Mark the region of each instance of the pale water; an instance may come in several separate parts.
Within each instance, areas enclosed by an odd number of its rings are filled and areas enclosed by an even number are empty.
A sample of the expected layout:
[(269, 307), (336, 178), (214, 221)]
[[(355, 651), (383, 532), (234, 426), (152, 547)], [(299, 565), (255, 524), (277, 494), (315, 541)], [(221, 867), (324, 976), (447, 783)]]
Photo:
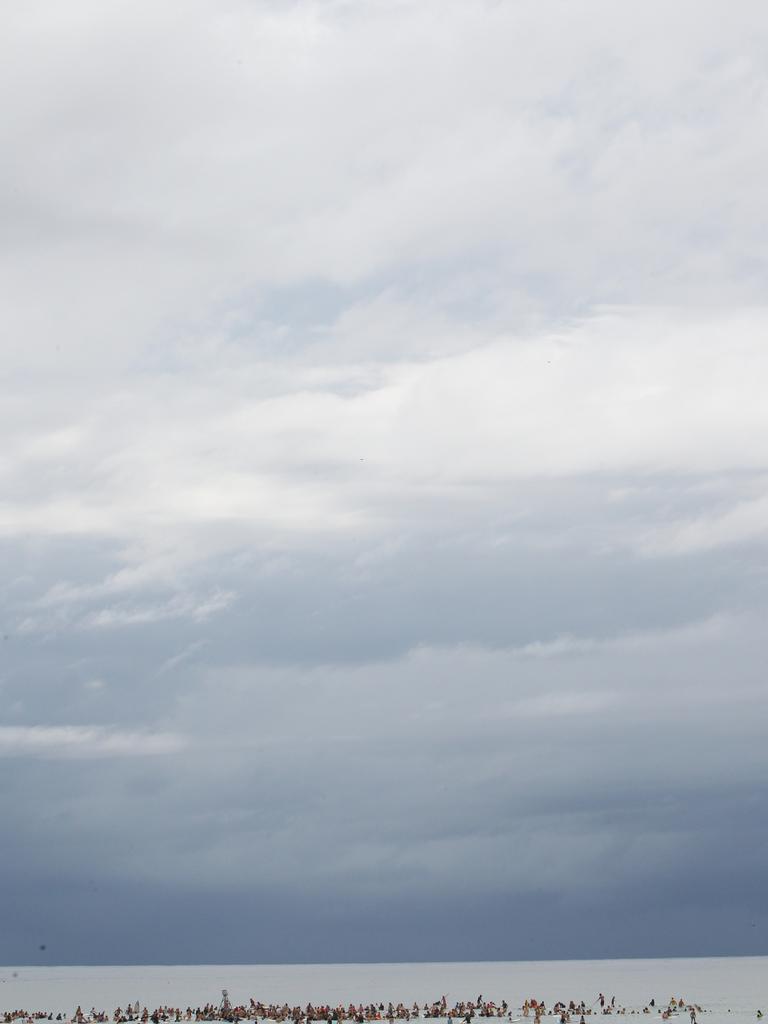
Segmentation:
[[(342, 965), (79, 967), (0, 967), (0, 1010), (37, 1009), (71, 1014), (76, 1006), (108, 1010), (137, 1000), (151, 1009), (162, 1004), (185, 1007), (218, 1002), (225, 987), (233, 1003), (247, 1003), (251, 997), (266, 1003), (314, 1004), (433, 1001), (445, 994), (450, 1002), (473, 999), (479, 995), (499, 1003), (504, 999), (514, 1008), (531, 996), (552, 1005), (556, 1000), (584, 999), (589, 1006), (601, 991), (629, 1008), (641, 1009), (653, 997), (659, 1005), (674, 995), (699, 1004), (708, 1011), (700, 1024), (741, 1024), (756, 1019), (757, 1009), (768, 1010), (768, 957), (522, 962)], [(639, 1018), (648, 1024), (657, 1024), (658, 1015)], [(679, 1024), (688, 1024), (687, 1013), (675, 1018)], [(592, 1016), (594, 1024), (605, 1018)]]

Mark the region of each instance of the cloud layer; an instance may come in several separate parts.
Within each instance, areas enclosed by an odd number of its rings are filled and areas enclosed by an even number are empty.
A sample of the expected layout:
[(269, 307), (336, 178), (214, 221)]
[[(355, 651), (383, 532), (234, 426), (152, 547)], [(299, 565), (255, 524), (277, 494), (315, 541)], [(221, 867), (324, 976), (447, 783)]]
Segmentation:
[(3, 11), (0, 111), (5, 133), (0, 258), (4, 277), (0, 476), (0, 742), (4, 877), (0, 914), (22, 923), (0, 937), (2, 962), (71, 962), (427, 959), (766, 952), (765, 642), (768, 457), (765, 179), (768, 15), (764, 5), (674, 4), (427, 2), (71, 3), (36, 0)]

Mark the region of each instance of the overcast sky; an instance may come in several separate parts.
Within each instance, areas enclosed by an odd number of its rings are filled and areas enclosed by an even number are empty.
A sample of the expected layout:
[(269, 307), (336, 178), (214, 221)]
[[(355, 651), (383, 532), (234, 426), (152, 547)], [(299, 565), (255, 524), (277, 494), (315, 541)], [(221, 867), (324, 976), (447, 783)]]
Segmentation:
[(482, 959), (768, 952), (768, 305), (768, 6), (761, 0), (54, 0), (7, 0), (0, 16), (1, 256), (0, 547), (0, 961), (7, 964)]

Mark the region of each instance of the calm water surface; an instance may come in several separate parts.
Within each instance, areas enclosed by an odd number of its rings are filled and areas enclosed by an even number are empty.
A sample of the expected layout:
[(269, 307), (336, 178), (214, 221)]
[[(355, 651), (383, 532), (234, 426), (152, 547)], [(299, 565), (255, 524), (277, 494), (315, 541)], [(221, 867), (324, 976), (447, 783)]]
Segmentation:
[[(234, 1003), (247, 1002), (250, 997), (267, 1002), (294, 1004), (385, 1001), (431, 1001), (446, 993), (449, 1002), (482, 996), (499, 1002), (504, 999), (518, 1007), (527, 996), (542, 999), (549, 1005), (560, 999), (592, 1002), (601, 991), (629, 1008), (640, 1008), (652, 998), (664, 1003), (673, 995), (695, 1002), (710, 1011), (700, 1024), (722, 1024), (755, 1019), (758, 1007), (768, 1012), (768, 957), (724, 958), (470, 963), (335, 965), (85, 967), (0, 967), (0, 1011), (42, 1009), (70, 1014), (76, 1006), (110, 1010), (137, 1000), (151, 1009), (162, 1004), (194, 1007), (209, 1001), (217, 1004), (225, 987)], [(655, 1024), (659, 1017), (643, 1017), (644, 1023)], [(679, 1016), (677, 1022), (687, 1024), (687, 1016)], [(591, 1017), (594, 1024), (603, 1018)]]

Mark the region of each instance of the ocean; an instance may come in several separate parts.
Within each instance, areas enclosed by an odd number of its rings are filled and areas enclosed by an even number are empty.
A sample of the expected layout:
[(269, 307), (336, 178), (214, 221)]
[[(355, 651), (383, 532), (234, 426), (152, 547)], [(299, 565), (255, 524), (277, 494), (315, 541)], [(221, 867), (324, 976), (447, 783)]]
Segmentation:
[[(756, 1019), (757, 1009), (768, 1010), (768, 957), (717, 958), (400, 964), (58, 967), (0, 967), (0, 1011), (43, 1010), (70, 1015), (76, 1007), (109, 1011), (137, 1000), (151, 1009), (164, 1004), (185, 1007), (219, 1002), (224, 988), (235, 1005), (252, 997), (266, 1003), (319, 1004), (432, 1001), (446, 994), (449, 1003), (482, 997), (519, 1007), (526, 998), (542, 999), (550, 1006), (559, 999), (593, 1002), (601, 991), (629, 1010), (640, 1009), (654, 997), (658, 1006), (674, 996), (700, 1004), (707, 1012), (707, 1024), (732, 1024)], [(688, 1024), (688, 1015), (679, 1015), (679, 1024)], [(658, 1015), (642, 1019), (658, 1022)]]

